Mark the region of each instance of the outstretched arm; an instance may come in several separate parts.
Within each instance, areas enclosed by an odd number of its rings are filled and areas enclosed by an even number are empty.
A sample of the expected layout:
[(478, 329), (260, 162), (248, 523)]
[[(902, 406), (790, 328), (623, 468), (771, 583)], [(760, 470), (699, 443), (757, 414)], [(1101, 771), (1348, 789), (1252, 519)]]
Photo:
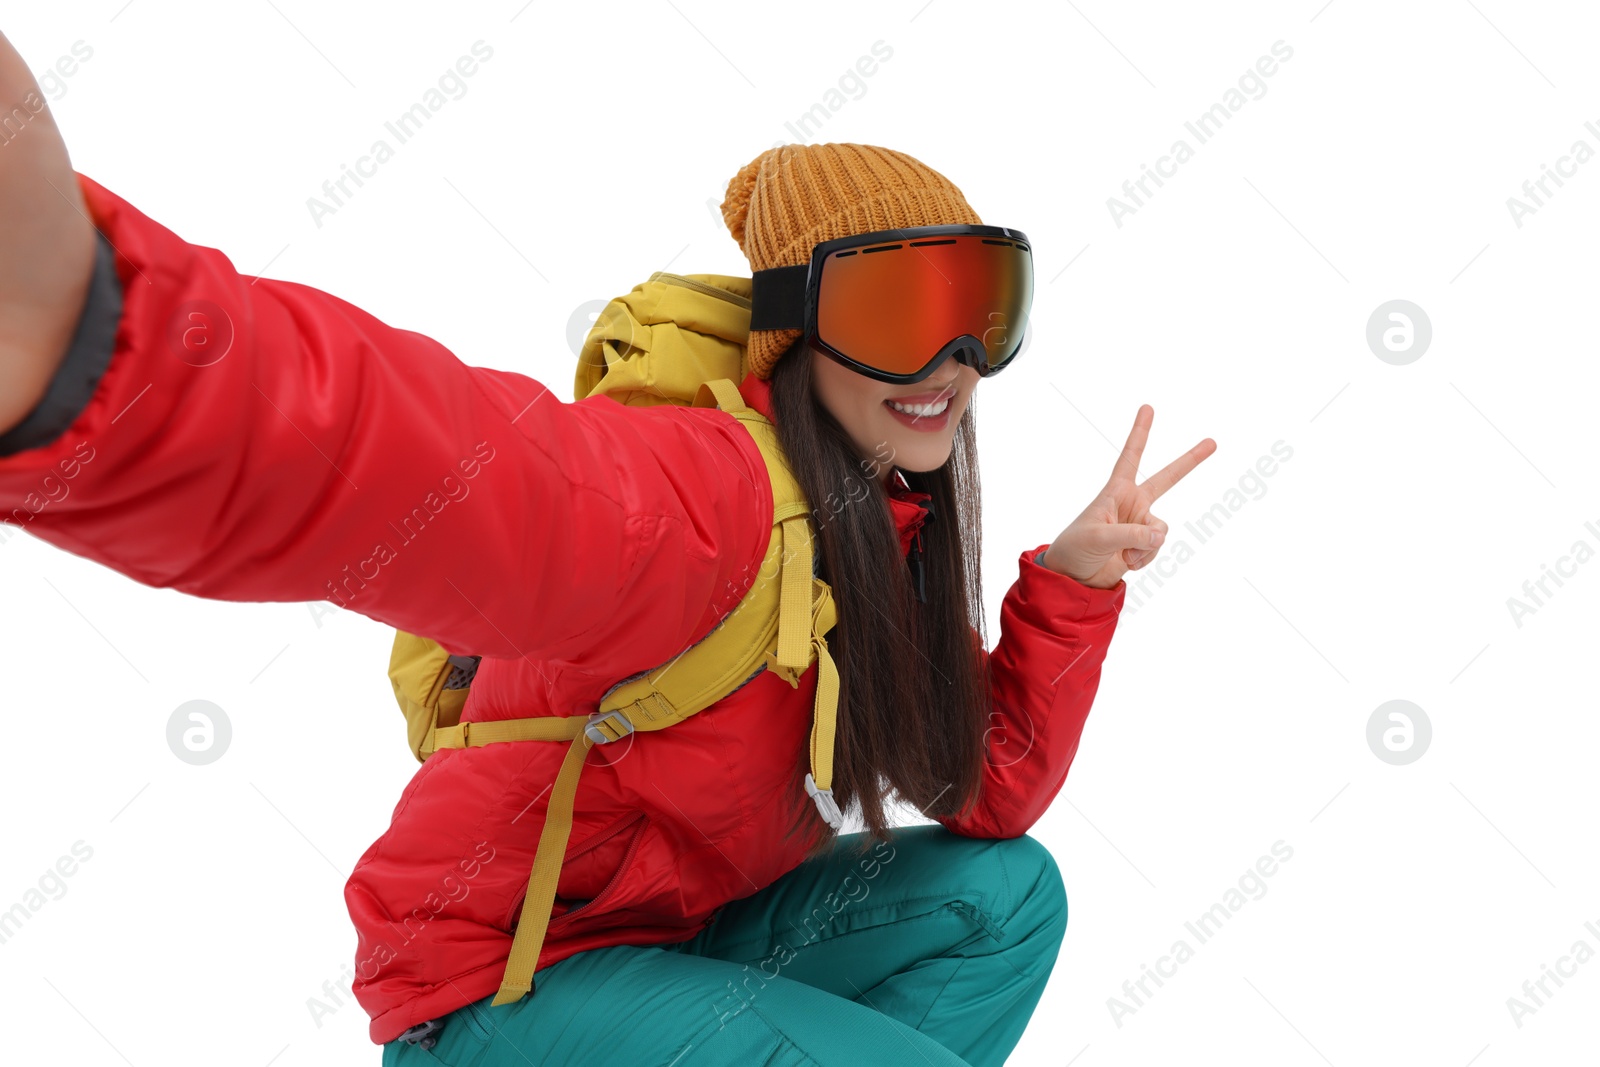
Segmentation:
[[(565, 660), (615, 677), (658, 665), (709, 630), (740, 598), (740, 576), (757, 570), (771, 530), (771, 491), (761, 453), (736, 419), (715, 408), (627, 408), (604, 396), (565, 404), (527, 375), (466, 365), (436, 339), (395, 327), (330, 294), (297, 283), (241, 275), (220, 250), (192, 244), (91, 179), (67, 169), (63, 193), (83, 195), (94, 283), (85, 302), (61, 292), (76, 267), (51, 266), (54, 290), (18, 261), (59, 252), (44, 236), (16, 239), (8, 217), (0, 277), (10, 373), (33, 403), (0, 439), (0, 541), (21, 529), (148, 585), (230, 601), (328, 601), (395, 627), (434, 638), (452, 653)], [(64, 199), (43, 178), (60, 179), (65, 157), (31, 171), (5, 159), (39, 128), (31, 125), (0, 153), (8, 184), (41, 210)], [(21, 310), (37, 301), (48, 307), (83, 306), (66, 331)], [(57, 228), (70, 234), (76, 211), (55, 211)]]

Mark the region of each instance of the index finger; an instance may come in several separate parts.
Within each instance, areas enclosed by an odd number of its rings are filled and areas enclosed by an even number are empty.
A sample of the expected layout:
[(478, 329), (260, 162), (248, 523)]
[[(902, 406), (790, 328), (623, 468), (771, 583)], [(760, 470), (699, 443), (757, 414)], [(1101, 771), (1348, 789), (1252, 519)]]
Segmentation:
[(1150, 501), (1157, 499), (1206, 458), (1216, 450), (1214, 439), (1206, 438), (1139, 486), (1148, 492)]
[(1132, 483), (1137, 477), (1138, 464), (1147, 441), (1149, 429), (1153, 421), (1153, 408), (1145, 403), (1138, 410), (1132, 430), (1112, 472), (1112, 481), (1122, 477)]

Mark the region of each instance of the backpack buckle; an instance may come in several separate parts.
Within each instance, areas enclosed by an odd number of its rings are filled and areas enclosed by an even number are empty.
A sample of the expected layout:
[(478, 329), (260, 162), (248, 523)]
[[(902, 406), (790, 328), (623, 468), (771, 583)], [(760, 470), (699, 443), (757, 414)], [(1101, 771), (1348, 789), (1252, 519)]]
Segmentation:
[(437, 1044), (438, 1034), (444, 1027), (444, 1022), (438, 1018), (411, 1027), (401, 1034), (398, 1040), (404, 1041), (414, 1046), (419, 1046), (425, 1050), (430, 1050)]
[(805, 777), (805, 788), (816, 804), (822, 816), (835, 831), (843, 825), (843, 816), (834, 799), (832, 789), (818, 789), (812, 774), (808, 772)]
[[(585, 734), (596, 744), (603, 744), (620, 738), (634, 732), (634, 727), (630, 720), (619, 710), (613, 710), (608, 712), (592, 714), (584, 729)], [(609, 733), (600, 725), (611, 720), (615, 720), (610, 729), (615, 732)]]

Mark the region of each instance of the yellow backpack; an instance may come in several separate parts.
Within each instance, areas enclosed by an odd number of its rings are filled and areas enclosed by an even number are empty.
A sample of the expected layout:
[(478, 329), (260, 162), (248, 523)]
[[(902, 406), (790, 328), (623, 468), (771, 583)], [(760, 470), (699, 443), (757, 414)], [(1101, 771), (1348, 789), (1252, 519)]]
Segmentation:
[(407, 722), (409, 746), (420, 761), (441, 749), (527, 741), (571, 742), (554, 784), (505, 974), (494, 1005), (515, 1002), (530, 991), (570, 833), (577, 781), (591, 745), (609, 743), (633, 732), (661, 730), (704, 710), (765, 669), (773, 671), (795, 688), (813, 662), (819, 665), (806, 787), (825, 819), (837, 830), (843, 819), (830, 791), (839, 677), (824, 637), (837, 621), (830, 586), (816, 575), (809, 507), (782, 454), (772, 422), (746, 404), (738, 391), (749, 321), (751, 279), (711, 275), (682, 276), (659, 272), (603, 308), (581, 349), (574, 387), (576, 399), (603, 394), (629, 405), (715, 405), (735, 416), (752, 436), (766, 462), (774, 503), (770, 541), (758, 575), (738, 605), (706, 636), (666, 664), (618, 682), (604, 695), (594, 715), (553, 716), (461, 723), (460, 716), (480, 657), (451, 655), (428, 637), (397, 630), (389, 667), (390, 682)]

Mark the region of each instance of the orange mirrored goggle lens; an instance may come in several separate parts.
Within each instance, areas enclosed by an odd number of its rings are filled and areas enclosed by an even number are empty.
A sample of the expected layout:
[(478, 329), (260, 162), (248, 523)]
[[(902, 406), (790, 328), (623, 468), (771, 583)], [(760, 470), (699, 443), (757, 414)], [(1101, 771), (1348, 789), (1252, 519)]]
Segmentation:
[(954, 339), (968, 335), (981, 344), (989, 373), (1012, 357), (1022, 343), (1032, 296), (1033, 279), (1031, 250), (1021, 241), (969, 234), (940, 236), (847, 249), (828, 255), (822, 264), (817, 294), (817, 332), (819, 340), (854, 360), (893, 374), (915, 374)]

